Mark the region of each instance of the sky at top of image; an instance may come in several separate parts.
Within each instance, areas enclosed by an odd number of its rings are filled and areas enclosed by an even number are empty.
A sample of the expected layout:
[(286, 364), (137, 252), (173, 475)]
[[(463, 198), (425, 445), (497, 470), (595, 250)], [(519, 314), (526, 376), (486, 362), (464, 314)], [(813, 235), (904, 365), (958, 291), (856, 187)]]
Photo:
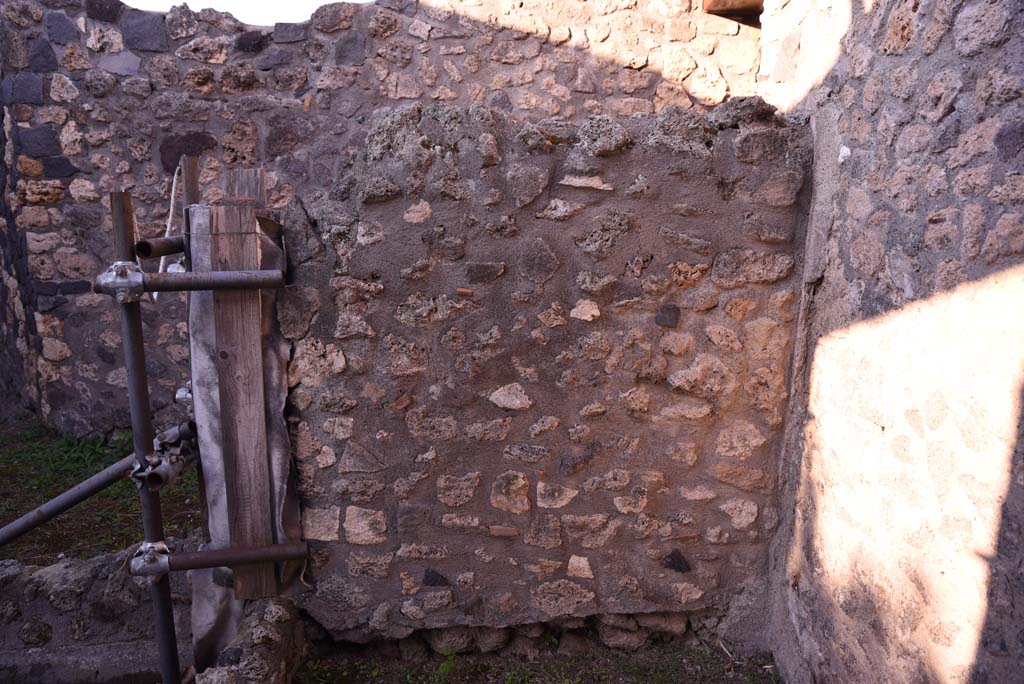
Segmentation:
[[(188, 6), (194, 11), (209, 8), (232, 14), (238, 20), (246, 24), (260, 26), (270, 26), (279, 22), (300, 22), (308, 20), (314, 11), (330, 0), (196, 0)], [(135, 9), (166, 12), (173, 6), (182, 4), (183, 0), (128, 0), (125, 4)], [(367, 3), (373, 0), (347, 0), (356, 3)]]

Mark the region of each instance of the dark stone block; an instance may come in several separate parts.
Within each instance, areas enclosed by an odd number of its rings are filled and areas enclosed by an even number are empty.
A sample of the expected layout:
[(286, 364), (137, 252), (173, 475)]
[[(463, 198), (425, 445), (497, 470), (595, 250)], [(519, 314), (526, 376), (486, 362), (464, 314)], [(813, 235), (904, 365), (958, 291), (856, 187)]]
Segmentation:
[(46, 39), (40, 37), (29, 41), (28, 50), (28, 56), (29, 70), (36, 73), (50, 73), (58, 69), (58, 61), (51, 45)]
[(141, 11), (132, 9), (127, 12), (121, 22), (121, 29), (125, 45), (128, 49), (156, 52), (167, 50), (169, 45), (165, 22), (165, 17), (162, 13)]
[(1019, 119), (1005, 122), (995, 137), (995, 145), (999, 153), (1000, 160), (1005, 162), (1010, 160), (1017, 156), (1024, 147), (1024, 120)]
[(217, 148), (217, 140), (207, 132), (191, 132), (182, 134), (166, 136), (161, 142), (159, 148), (161, 163), (166, 173), (173, 173), (177, 166), (181, 156), (200, 156), (203, 151)]
[(265, 49), (269, 44), (271, 39), (271, 35), (258, 30), (242, 32), (236, 39), (234, 48), (242, 52), (258, 53)]
[(79, 42), (82, 36), (76, 25), (67, 15), (62, 12), (49, 12), (45, 15), (44, 24), (50, 42), (60, 45), (67, 45)]
[(563, 453), (559, 460), (558, 471), (561, 476), (568, 476), (577, 473), (584, 469), (596, 456), (594, 449), (590, 448), (585, 449), (577, 446), (570, 451)]
[(274, 27), (272, 38), (273, 42), (278, 43), (290, 43), (301, 42), (307, 38), (308, 24), (303, 23), (299, 24), (293, 23), (277, 23)]
[(93, 204), (74, 203), (68, 205), (64, 213), (69, 225), (84, 226), (97, 226), (101, 224), (104, 218), (105, 211), (99, 205)]
[(82, 280), (76, 281), (64, 281), (59, 284), (59, 290), (61, 294), (67, 295), (82, 294), (90, 292), (92, 288), (92, 284), (88, 281)]
[(68, 178), (81, 170), (76, 167), (65, 156), (52, 156), (41, 159), (43, 166), (43, 175), (48, 178)]
[(504, 262), (474, 262), (466, 264), (466, 274), (469, 282), (473, 284), (491, 282), (495, 280), (505, 272), (506, 268)]
[(60, 155), (62, 151), (57, 136), (51, 127), (45, 125), (32, 128), (17, 128), (17, 137), (15, 141), (16, 152), (30, 157), (39, 158)]
[(38, 75), (27, 71), (3, 78), (3, 103), (8, 104), (15, 104), (19, 103), (37, 105), (43, 104), (43, 79)]
[(349, 31), (337, 42), (335, 50), (335, 60), (337, 64), (359, 66), (365, 62), (367, 49), (366, 40), (366, 34), (358, 31)]
[(424, 570), (422, 586), (437, 587), (444, 587), (451, 586), (451, 582), (448, 579), (438, 572), (430, 568)]
[(85, 6), (87, 16), (94, 19), (112, 23), (116, 23), (119, 19), (126, 6), (119, 0), (86, 0)]
[(283, 66), (291, 62), (293, 54), (287, 50), (276, 48), (260, 56), (256, 59), (254, 64), (257, 69), (266, 71), (278, 67)]
[(939, 127), (932, 146), (931, 151), (936, 153), (940, 153), (956, 145), (959, 139), (961, 127), (961, 120), (958, 112), (955, 112), (944, 120)]
[(41, 4), (48, 9), (59, 10), (57, 9), (71, 10), (71, 14), (74, 15), (81, 11), (83, 3), (82, 0), (40, 0)]
[(43, 296), (54, 296), (58, 294), (58, 283), (51, 281), (34, 280), (33, 283), (33, 289), (36, 294)]
[(655, 317), (655, 323), (660, 326), (670, 328), (675, 328), (678, 323), (680, 315), (680, 306), (673, 304), (664, 304), (659, 307)]
[(691, 571), (691, 568), (682, 554), (678, 549), (674, 549), (663, 561), (663, 567), (676, 571), (680, 573), (687, 573)]
[(429, 509), (423, 506), (405, 503), (400, 503), (397, 515), (397, 527), (399, 532), (403, 534), (411, 534), (418, 530), (429, 521)]
[(488, 101), (488, 107), (504, 111), (512, 111), (513, 106), (507, 93), (503, 91), (498, 91), (491, 96)]

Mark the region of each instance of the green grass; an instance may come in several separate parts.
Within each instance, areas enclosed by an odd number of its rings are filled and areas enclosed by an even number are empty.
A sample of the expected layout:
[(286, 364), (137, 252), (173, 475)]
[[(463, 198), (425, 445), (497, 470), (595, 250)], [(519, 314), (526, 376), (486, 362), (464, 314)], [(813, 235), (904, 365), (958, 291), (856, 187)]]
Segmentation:
[[(4, 420), (0, 428), (0, 525), (16, 518), (129, 454), (132, 450), (131, 432), (119, 431), (107, 438), (77, 439), (59, 436), (32, 418)], [(141, 511), (136, 488), (130, 480), (124, 479), (107, 488), (69, 511), (28, 533), (15, 542), (0, 548), (0, 558), (14, 558), (30, 564), (46, 564), (56, 561), (60, 555), (82, 558), (123, 549), (141, 540)], [(162, 492), (165, 529), (169, 536), (181, 537), (200, 523), (198, 478), (194, 468), (189, 468), (178, 482)]]

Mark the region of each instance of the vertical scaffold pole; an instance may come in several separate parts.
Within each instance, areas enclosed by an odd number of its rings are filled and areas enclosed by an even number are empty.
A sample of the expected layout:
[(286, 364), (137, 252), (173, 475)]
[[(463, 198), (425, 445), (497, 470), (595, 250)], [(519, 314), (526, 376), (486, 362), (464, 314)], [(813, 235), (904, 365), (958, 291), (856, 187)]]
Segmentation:
[[(154, 434), (151, 420), (140, 305), (138, 301), (121, 302), (121, 325), (135, 455), (142, 469), (148, 466), (147, 455), (152, 451)], [(163, 575), (152, 582), (150, 589), (154, 612), (154, 621), (159, 651), (160, 669), (163, 684), (180, 684), (180, 673), (172, 603), (168, 575)], [(110, 198), (116, 261), (135, 261), (134, 212), (130, 194), (126, 192), (112, 192)], [(164, 535), (159, 493), (143, 485), (139, 487), (145, 539), (146, 543), (164, 543)]]

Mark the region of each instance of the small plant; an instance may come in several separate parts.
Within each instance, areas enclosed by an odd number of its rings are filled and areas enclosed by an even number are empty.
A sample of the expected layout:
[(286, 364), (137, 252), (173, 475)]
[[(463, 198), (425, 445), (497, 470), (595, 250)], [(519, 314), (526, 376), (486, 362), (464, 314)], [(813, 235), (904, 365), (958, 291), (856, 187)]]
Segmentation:
[(446, 681), (453, 673), (455, 669), (455, 653), (447, 650), (444, 654), (445, 658), (438, 666), (436, 673), (436, 677), (438, 681), (442, 682)]
[(529, 671), (519, 667), (517, 667), (506, 673), (503, 679), (503, 684), (529, 684), (531, 680), (531, 676)]

